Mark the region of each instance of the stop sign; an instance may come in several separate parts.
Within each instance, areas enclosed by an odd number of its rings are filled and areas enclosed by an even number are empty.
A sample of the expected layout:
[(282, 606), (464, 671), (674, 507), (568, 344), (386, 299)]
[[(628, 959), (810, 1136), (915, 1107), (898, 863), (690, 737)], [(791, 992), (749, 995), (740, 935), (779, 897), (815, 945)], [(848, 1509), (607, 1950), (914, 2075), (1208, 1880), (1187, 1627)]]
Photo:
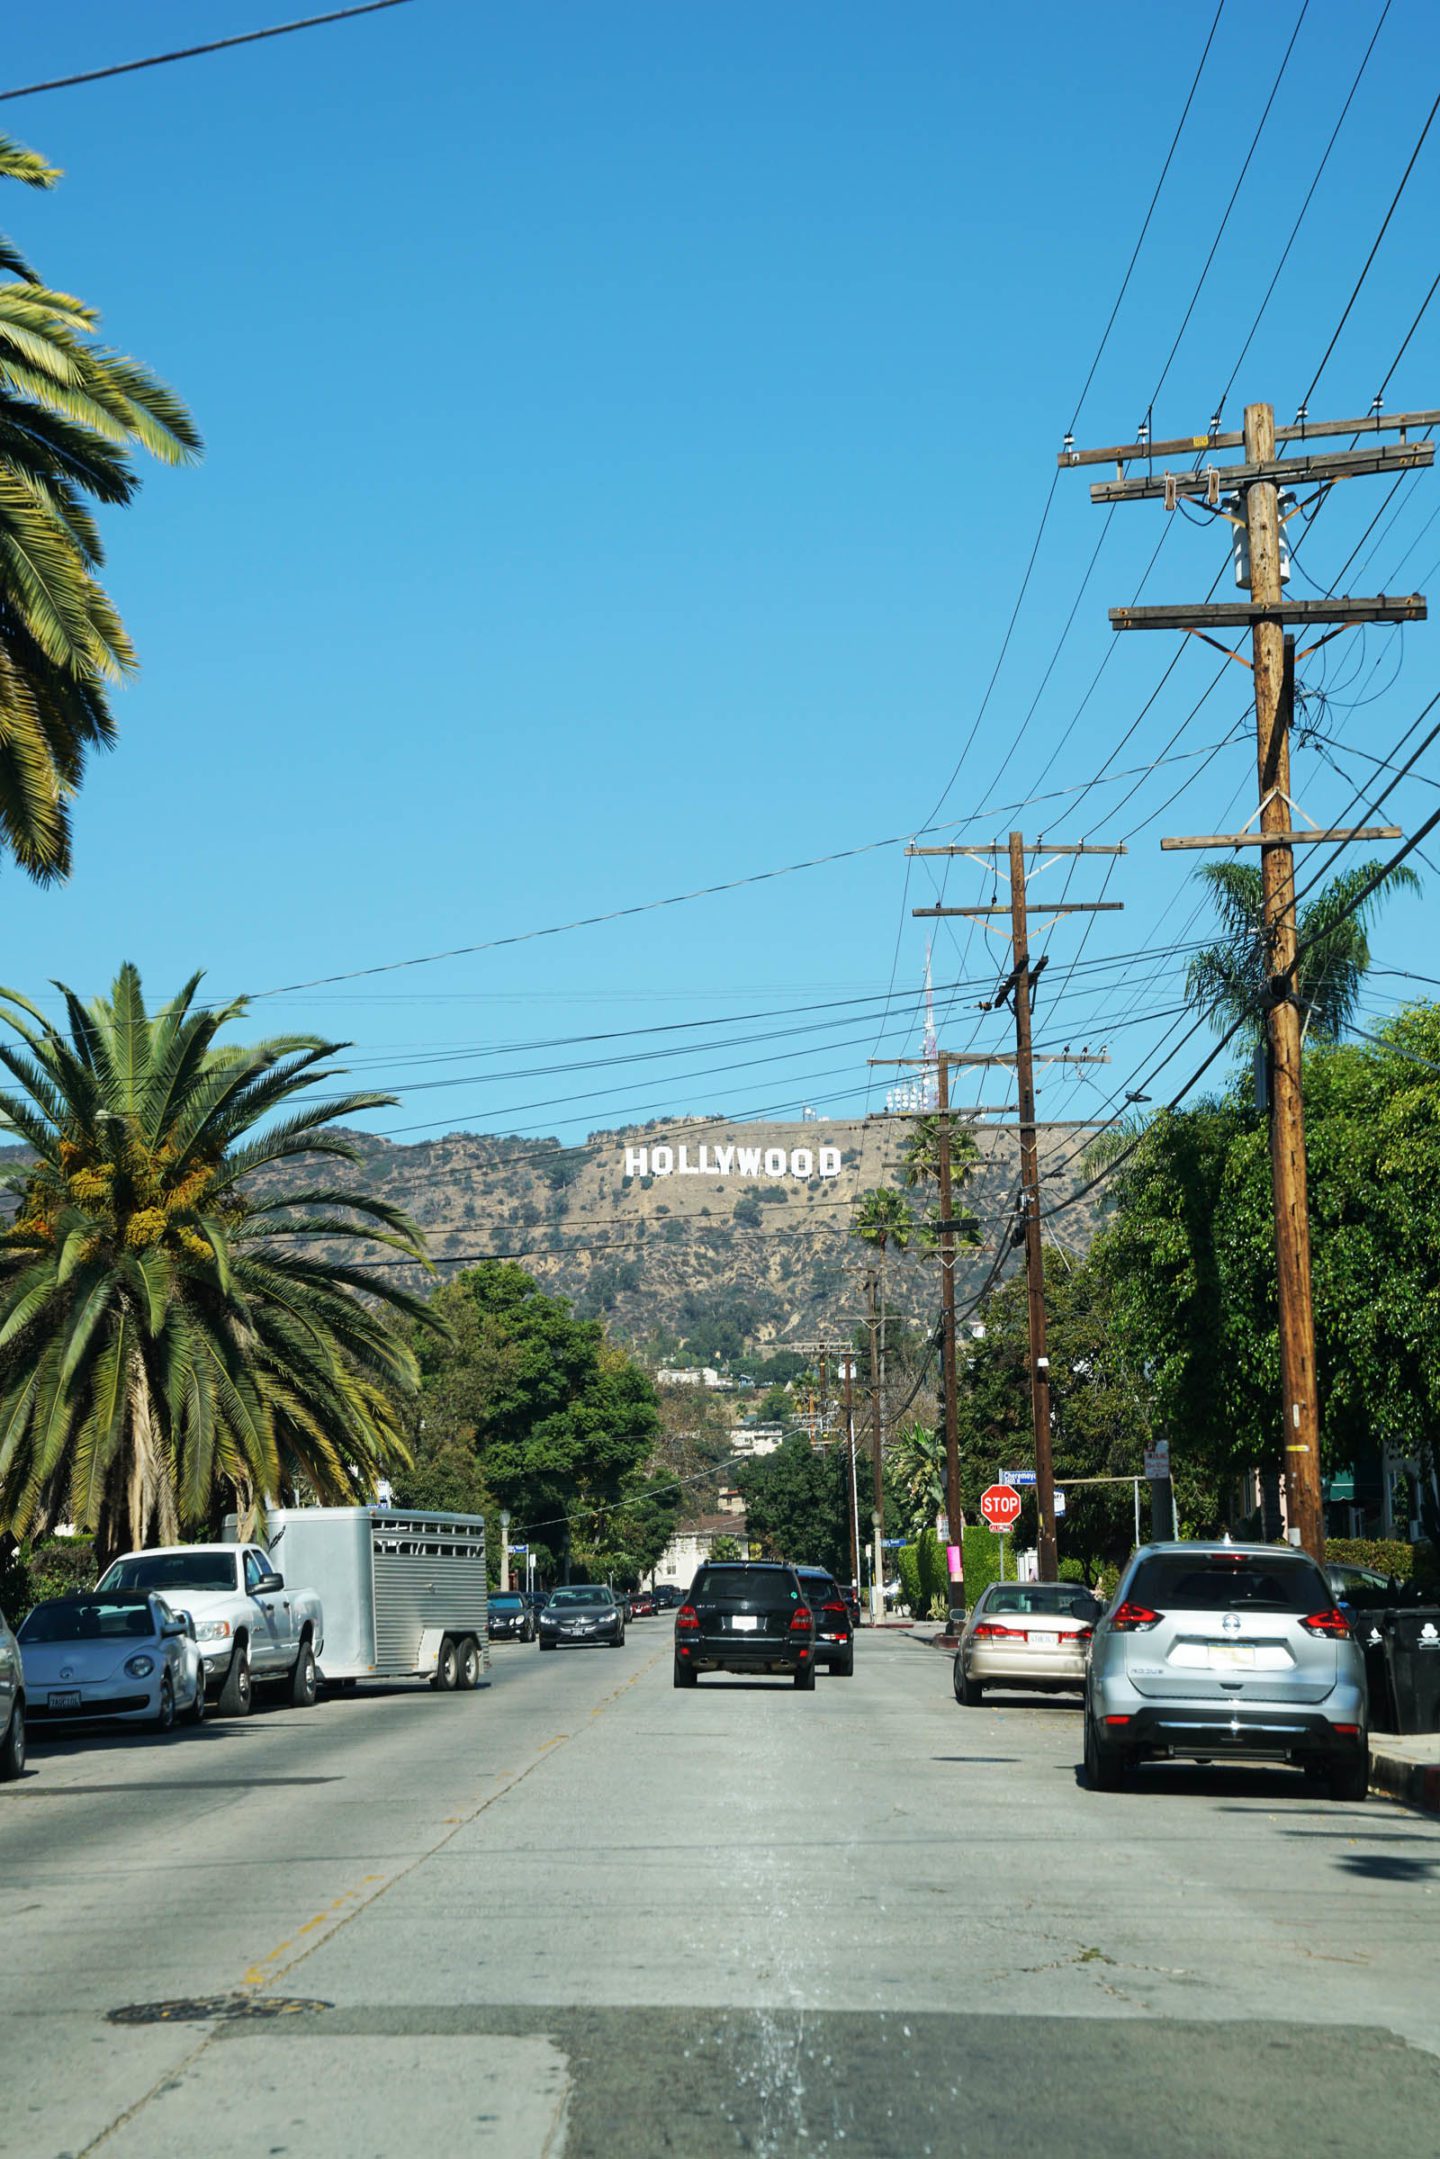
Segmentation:
[(994, 1532), (1008, 1530), (1018, 1518), (1022, 1503), (1020, 1491), (1010, 1486), (995, 1483), (985, 1491), (980, 1500), (980, 1511), (983, 1518)]

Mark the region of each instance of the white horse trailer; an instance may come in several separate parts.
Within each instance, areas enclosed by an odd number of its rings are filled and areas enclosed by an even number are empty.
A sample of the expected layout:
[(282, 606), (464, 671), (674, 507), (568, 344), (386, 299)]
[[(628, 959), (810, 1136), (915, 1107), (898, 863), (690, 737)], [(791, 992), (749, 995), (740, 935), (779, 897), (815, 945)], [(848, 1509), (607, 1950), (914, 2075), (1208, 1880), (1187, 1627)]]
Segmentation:
[[(268, 1510), (268, 1548), (283, 1574), (318, 1591), (326, 1619), (321, 1678), (329, 1685), (422, 1675), (442, 1690), (474, 1688), (489, 1665), (485, 1524), (480, 1516), (370, 1506)], [(233, 1540), (237, 1527), (234, 1516), (226, 1518), (225, 1535)]]

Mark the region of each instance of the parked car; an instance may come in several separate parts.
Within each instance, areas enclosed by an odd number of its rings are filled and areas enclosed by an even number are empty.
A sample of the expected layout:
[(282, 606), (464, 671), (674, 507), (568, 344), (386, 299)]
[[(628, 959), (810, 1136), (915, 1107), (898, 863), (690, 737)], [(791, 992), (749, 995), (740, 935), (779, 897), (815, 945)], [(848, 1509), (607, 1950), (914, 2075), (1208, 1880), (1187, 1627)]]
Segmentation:
[(509, 1639), (527, 1643), (534, 1639), (536, 1626), (535, 1616), (522, 1594), (517, 1592), (491, 1592), (488, 1602), (488, 1633), (491, 1639)]
[(1149, 1756), (1177, 1756), (1199, 1761), (1237, 1758), (1290, 1762), (1326, 1779), (1333, 1798), (1363, 1801), (1368, 1787), (1367, 1701), (1363, 1653), (1321, 1569), (1306, 1553), (1271, 1546), (1180, 1542), (1142, 1546), (1125, 1569), (1112, 1604), (1095, 1624), (1085, 1695), (1085, 1767), (1092, 1788), (1114, 1789), (1126, 1771)]
[(1326, 1563), (1324, 1571), (1337, 1603), (1345, 1603), (1350, 1592), (1358, 1590), (1364, 1594), (1367, 1604), (1396, 1587), (1392, 1577), (1373, 1569), (1350, 1563)]
[(1072, 1583), (991, 1583), (976, 1602), (963, 1629), (952, 1667), (955, 1699), (966, 1707), (979, 1705), (986, 1685), (1045, 1692), (1084, 1688), (1088, 1648), (1103, 1605), (1088, 1591)]
[(675, 1619), (674, 1686), (694, 1687), (702, 1670), (746, 1673), (765, 1672), (790, 1676), (798, 1690), (811, 1691), (815, 1683), (815, 1618), (793, 1567), (773, 1562), (711, 1562), (701, 1566)]
[(794, 1570), (815, 1619), (815, 1639), (814, 1654), (817, 1665), (823, 1662), (835, 1676), (854, 1676), (854, 1623), (840, 1587), (825, 1570), (799, 1565)]
[(26, 1699), (22, 1657), (16, 1638), (4, 1618), (0, 1614), (0, 1781), (11, 1781), (23, 1775), (26, 1757)]
[(643, 1588), (630, 1593), (628, 1600), (628, 1615), (631, 1620), (656, 1616), (656, 1603), (652, 1592)]
[(549, 1599), (549, 1592), (539, 1589), (532, 1589), (521, 1592), (536, 1621)]
[(861, 1599), (856, 1585), (848, 1582), (837, 1585), (851, 1619), (852, 1629), (859, 1628), (861, 1617)]
[(205, 1668), (192, 1620), (154, 1592), (96, 1590), (43, 1600), (28, 1614), (18, 1633), (30, 1723), (113, 1721), (148, 1724), (160, 1732), (170, 1732), (179, 1716), (198, 1724), (205, 1714)]
[(657, 1613), (676, 1609), (682, 1601), (681, 1593), (676, 1585), (667, 1583), (656, 1587), (653, 1593)]
[(292, 1706), (312, 1707), (318, 1688), (317, 1663), (324, 1637), (322, 1608), (314, 1592), (288, 1586), (265, 1550), (253, 1544), (216, 1544), (157, 1548), (123, 1555), (105, 1571), (99, 1590), (157, 1592), (191, 1616), (204, 1660), (208, 1690), (216, 1693), (221, 1714), (242, 1717), (250, 1713), (255, 1682), (280, 1681), (287, 1686)]
[(558, 1588), (552, 1593), (540, 1618), (539, 1646), (543, 1652), (563, 1646), (623, 1646), (625, 1638), (625, 1613), (611, 1589), (600, 1585), (572, 1585)]

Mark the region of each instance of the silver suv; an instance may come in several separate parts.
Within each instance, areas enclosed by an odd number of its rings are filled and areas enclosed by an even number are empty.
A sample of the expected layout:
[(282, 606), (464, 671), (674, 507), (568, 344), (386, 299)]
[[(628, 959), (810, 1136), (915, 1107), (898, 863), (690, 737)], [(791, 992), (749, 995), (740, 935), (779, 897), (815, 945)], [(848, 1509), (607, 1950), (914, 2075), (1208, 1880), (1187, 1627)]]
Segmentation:
[(26, 1756), (25, 1707), (23, 1667), (18, 1641), (0, 1614), (0, 1782), (15, 1779), (23, 1774)]
[(1240, 1758), (1290, 1762), (1326, 1779), (1334, 1799), (1363, 1801), (1368, 1788), (1367, 1696), (1362, 1651), (1320, 1568), (1304, 1553), (1274, 1546), (1182, 1542), (1144, 1546), (1132, 1557), (1109, 1608), (1095, 1626), (1085, 1694), (1085, 1768), (1091, 1788), (1114, 1790), (1126, 1770), (1147, 1757), (1181, 1757), (1199, 1761)]

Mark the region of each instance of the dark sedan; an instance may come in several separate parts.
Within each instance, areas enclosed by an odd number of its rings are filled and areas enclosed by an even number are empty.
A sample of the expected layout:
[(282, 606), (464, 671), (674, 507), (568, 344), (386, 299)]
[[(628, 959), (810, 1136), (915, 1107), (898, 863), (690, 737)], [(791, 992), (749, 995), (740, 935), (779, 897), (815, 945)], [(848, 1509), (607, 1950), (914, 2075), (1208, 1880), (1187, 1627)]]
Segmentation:
[(493, 1592), (488, 1599), (488, 1633), (492, 1640), (509, 1639), (528, 1642), (534, 1639), (535, 1630), (534, 1616), (524, 1596), (519, 1593)]
[(688, 1598), (675, 1615), (674, 1686), (694, 1687), (702, 1670), (735, 1673), (772, 1673), (790, 1676), (798, 1689), (812, 1690), (815, 1683), (815, 1618), (794, 1568), (780, 1563), (718, 1563), (703, 1565), (692, 1582)]
[(854, 1665), (853, 1622), (841, 1588), (829, 1574), (818, 1568), (797, 1565), (795, 1571), (815, 1619), (815, 1659), (837, 1676), (853, 1677)]
[(625, 1639), (625, 1611), (609, 1587), (594, 1585), (573, 1585), (555, 1589), (539, 1618), (539, 1645), (542, 1652), (563, 1646), (622, 1646)]

